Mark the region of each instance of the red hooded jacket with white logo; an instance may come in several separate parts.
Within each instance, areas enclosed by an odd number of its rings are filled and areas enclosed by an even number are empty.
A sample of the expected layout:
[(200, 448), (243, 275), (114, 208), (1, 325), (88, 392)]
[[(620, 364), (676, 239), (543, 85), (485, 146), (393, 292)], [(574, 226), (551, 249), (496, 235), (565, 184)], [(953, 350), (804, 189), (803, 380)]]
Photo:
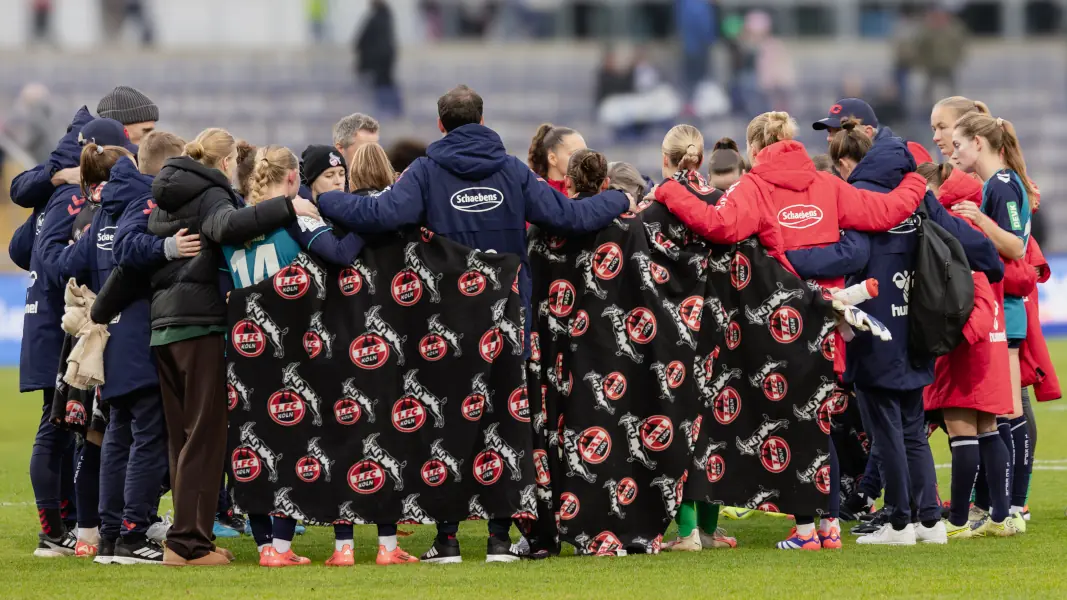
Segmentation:
[[(786, 267), (792, 270), (784, 253), (788, 250), (831, 244), (839, 241), (841, 229), (874, 232), (888, 231), (913, 214), (926, 191), (926, 181), (918, 174), (908, 174), (897, 189), (887, 194), (857, 189), (831, 174), (817, 171), (804, 146), (797, 141), (783, 141), (768, 146), (757, 155), (757, 165), (726, 193), (715, 206), (707, 205), (674, 180), (666, 182), (656, 189), (656, 199), (661, 202), (693, 231), (715, 243), (735, 243), (757, 234), (763, 246)], [(844, 278), (818, 282), (826, 286), (843, 287)]]

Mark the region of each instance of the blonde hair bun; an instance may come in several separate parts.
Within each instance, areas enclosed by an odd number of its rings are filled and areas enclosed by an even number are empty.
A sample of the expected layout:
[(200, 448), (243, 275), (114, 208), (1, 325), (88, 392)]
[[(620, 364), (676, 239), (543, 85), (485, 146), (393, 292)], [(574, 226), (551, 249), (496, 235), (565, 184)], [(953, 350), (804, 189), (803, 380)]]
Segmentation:
[(202, 144), (197, 141), (193, 141), (186, 144), (184, 151), (186, 155), (195, 160), (201, 160), (204, 156), (205, 150)]

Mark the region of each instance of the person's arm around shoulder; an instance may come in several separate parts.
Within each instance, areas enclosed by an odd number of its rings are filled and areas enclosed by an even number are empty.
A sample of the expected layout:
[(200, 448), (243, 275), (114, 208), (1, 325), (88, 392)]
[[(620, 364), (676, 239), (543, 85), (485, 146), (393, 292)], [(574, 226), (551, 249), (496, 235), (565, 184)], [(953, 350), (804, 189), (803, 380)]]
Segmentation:
[(221, 245), (236, 245), (286, 226), (302, 214), (306, 216), (318, 216), (318, 212), (310, 201), (300, 198), (277, 197), (238, 209), (234, 206), (226, 192), (220, 189), (214, 189), (208, 191), (200, 206), (200, 233), (205, 237)]
[(926, 193), (926, 180), (916, 173), (908, 173), (897, 188), (887, 193), (882, 193), (858, 189), (832, 175), (825, 173), (818, 173), (823, 180), (831, 183), (837, 193), (839, 224), (841, 228), (869, 232), (885, 232), (900, 224), (915, 212)]
[(746, 239), (759, 232), (762, 217), (760, 204), (761, 193), (755, 180), (751, 175), (746, 174), (723, 195), (715, 205), (708, 204), (694, 195), (681, 183), (672, 179), (665, 182), (656, 188), (655, 195), (656, 200), (662, 203), (691, 230), (713, 243), (735, 243)]
[(363, 248), (364, 242), (359, 236), (353, 233), (348, 233), (339, 237), (332, 228), (322, 220), (299, 217), (296, 223), (288, 226), (287, 231), (297, 241), (301, 248), (314, 256), (331, 264), (342, 266), (351, 265)]
[(393, 186), (377, 195), (365, 197), (338, 191), (324, 193), (318, 197), (318, 204), (323, 216), (327, 218), (349, 231), (359, 233), (378, 233), (395, 231), (405, 226), (419, 224), (425, 220), (424, 180), (425, 176), (422, 163), (425, 159), (421, 158), (410, 166)]
[(934, 198), (931, 192), (924, 200), (924, 205), (930, 218), (953, 236), (961, 243), (971, 268), (976, 271), (984, 272), (990, 282), (995, 283), (1000, 281), (1004, 275), (1004, 265), (994, 245), (987, 237), (963, 220), (951, 214)]
[(844, 230), (838, 242), (824, 246), (790, 250), (786, 252), (786, 257), (799, 276), (805, 279), (826, 279), (850, 275), (861, 271), (866, 265), (870, 257), (870, 244), (867, 235), (851, 230)]
[(36, 211), (28, 216), (26, 221), (20, 226), (16, 230), (13, 234), (9, 244), (9, 256), (14, 264), (25, 271), (29, 271), (35, 237), (35, 231), (37, 216)]
[(549, 186), (527, 167), (513, 158), (516, 164), (511, 167), (520, 174), (521, 187), (525, 200), (526, 213), (525, 217), (527, 221), (564, 234), (571, 233), (578, 234), (596, 231), (605, 227), (621, 214), (631, 209), (632, 202), (625, 193), (617, 190), (608, 190), (594, 196), (577, 201), (570, 199)]

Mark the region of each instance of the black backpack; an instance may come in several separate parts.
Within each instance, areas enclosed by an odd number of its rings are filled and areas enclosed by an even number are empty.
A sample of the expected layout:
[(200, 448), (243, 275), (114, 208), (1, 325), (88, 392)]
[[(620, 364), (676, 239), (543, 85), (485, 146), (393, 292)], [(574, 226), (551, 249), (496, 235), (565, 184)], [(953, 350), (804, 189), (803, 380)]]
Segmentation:
[(908, 350), (912, 363), (917, 366), (924, 365), (934, 358), (948, 354), (964, 340), (963, 330), (974, 307), (974, 286), (972, 272), (961, 243), (953, 236), (929, 217), (924, 198), (916, 213), (918, 220), (917, 230), (918, 238), (908, 303)]

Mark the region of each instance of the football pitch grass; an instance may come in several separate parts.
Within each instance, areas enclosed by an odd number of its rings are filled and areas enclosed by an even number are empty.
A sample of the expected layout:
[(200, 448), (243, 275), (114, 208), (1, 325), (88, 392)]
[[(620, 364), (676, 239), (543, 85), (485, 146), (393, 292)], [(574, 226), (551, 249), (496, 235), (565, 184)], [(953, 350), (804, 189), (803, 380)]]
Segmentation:
[[(17, 369), (0, 369), (0, 388), (6, 392), (0, 424), (0, 599), (109, 598), (135, 599), (168, 597), (225, 599), (260, 598), (489, 598), (505, 600), (524, 598), (718, 598), (864, 597), (1067, 598), (1067, 400), (1036, 405), (1039, 435), (1030, 506), (1033, 516), (1026, 534), (1013, 538), (964, 540), (944, 546), (860, 547), (848, 533), (843, 551), (785, 552), (773, 549), (790, 528), (789, 520), (759, 515), (740, 521), (720, 521), (739, 542), (738, 549), (604, 558), (564, 556), (546, 561), (485, 565), (485, 524), (463, 523), (459, 535), (465, 562), (460, 565), (412, 565), (381, 567), (374, 564), (376, 541), (374, 526), (356, 527), (356, 567), (336, 569), (321, 566), (333, 549), (332, 530), (314, 527), (294, 541), (294, 548), (314, 561), (308, 568), (260, 569), (251, 537), (219, 541), (237, 555), (236, 563), (227, 567), (178, 569), (150, 566), (98, 566), (83, 558), (39, 559), (32, 556), (38, 529), (27, 466), (40, 408), (40, 393), (22, 396), (17, 393)], [(418, 556), (432, 543), (433, 526), (406, 527), (414, 535), (401, 539), (402, 547)], [(931, 440), (942, 488), (947, 494), (949, 453), (944, 435), (940, 432)], [(1053, 342), (1050, 349), (1067, 385), (1067, 342)]]

